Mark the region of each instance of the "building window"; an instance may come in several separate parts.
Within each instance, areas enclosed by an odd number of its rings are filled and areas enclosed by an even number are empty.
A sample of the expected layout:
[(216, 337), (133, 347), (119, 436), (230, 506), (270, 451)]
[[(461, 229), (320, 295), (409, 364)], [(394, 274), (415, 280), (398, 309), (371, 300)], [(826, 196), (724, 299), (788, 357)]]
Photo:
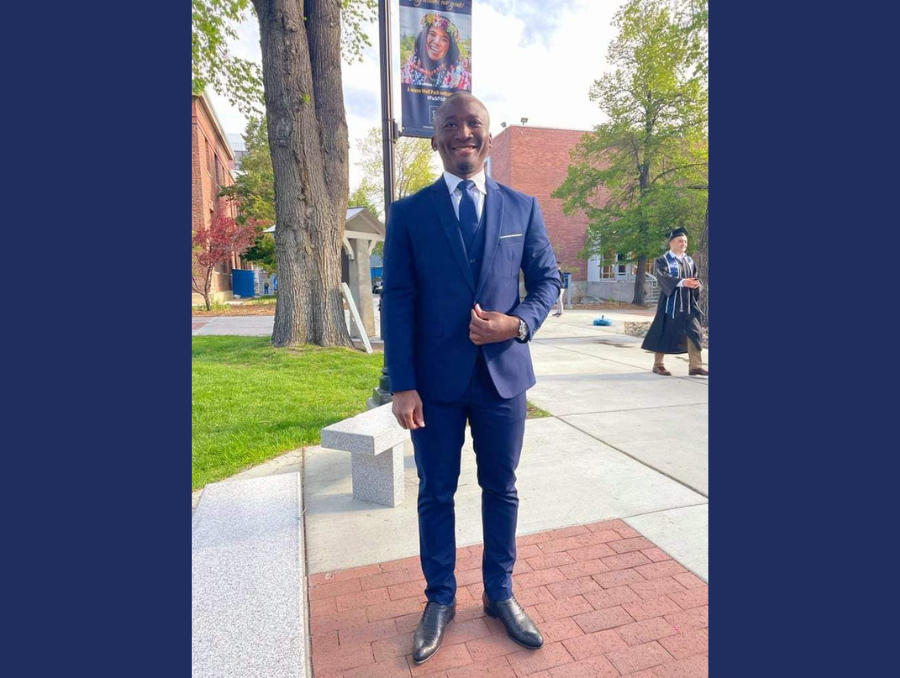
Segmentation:
[(626, 279), (628, 275), (630, 266), (628, 266), (625, 253), (616, 253), (616, 279)]
[(615, 280), (615, 253), (607, 253), (601, 260), (601, 280)]

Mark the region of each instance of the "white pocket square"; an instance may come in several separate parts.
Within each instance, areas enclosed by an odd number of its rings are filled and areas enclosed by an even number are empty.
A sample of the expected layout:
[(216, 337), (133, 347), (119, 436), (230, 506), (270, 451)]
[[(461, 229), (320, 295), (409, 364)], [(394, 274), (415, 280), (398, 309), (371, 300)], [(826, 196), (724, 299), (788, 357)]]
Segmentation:
[(524, 234), (520, 233), (515, 234), (505, 235), (504, 235), (499, 238), (502, 239), (516, 237), (520, 237)]

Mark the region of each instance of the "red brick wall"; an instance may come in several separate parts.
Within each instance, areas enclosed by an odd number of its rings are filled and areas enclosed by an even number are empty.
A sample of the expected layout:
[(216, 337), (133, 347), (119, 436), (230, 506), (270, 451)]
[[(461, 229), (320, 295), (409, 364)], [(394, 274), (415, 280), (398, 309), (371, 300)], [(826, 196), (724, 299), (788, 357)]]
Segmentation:
[(494, 179), (517, 190), (537, 198), (542, 211), (549, 238), (554, 249), (561, 268), (572, 271), (574, 280), (587, 280), (587, 262), (576, 255), (585, 245), (587, 227), (587, 218), (582, 212), (567, 216), (562, 213), (562, 201), (551, 197), (551, 193), (564, 182), (571, 159), (569, 153), (583, 135), (584, 131), (518, 126), (510, 126), (499, 134), (493, 141), (491, 168)]
[[(201, 98), (193, 95), (192, 100), (192, 231), (196, 230), (201, 224), (208, 225), (215, 209), (219, 188), (216, 179), (215, 166), (210, 167), (209, 156), (212, 153), (213, 163), (219, 163), (219, 179), (222, 186), (234, 184), (230, 171), (233, 167), (233, 160), (224, 140), (220, 137), (212, 120)], [(218, 292), (231, 290), (231, 267), (240, 267), (240, 261), (236, 259), (230, 264), (222, 265), (213, 275), (212, 292)]]

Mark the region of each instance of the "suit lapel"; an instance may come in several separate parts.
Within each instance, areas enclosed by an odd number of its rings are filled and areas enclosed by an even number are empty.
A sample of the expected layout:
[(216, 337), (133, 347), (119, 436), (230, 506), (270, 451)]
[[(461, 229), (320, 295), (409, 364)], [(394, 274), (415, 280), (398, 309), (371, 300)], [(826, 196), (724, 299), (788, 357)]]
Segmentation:
[(502, 194), (496, 182), (491, 177), (486, 177), (486, 183), (487, 195), (485, 201), (486, 218), (484, 226), (485, 230), (484, 250), (476, 293), (477, 298), (491, 269), (499, 242), (503, 216), (503, 203)]
[(443, 175), (431, 187), (431, 194), (432, 200), (450, 249), (459, 266), (460, 270), (471, 289), (475, 290), (475, 284), (465, 251), (465, 246), (459, 228), (459, 224), (454, 211), (452, 201)]

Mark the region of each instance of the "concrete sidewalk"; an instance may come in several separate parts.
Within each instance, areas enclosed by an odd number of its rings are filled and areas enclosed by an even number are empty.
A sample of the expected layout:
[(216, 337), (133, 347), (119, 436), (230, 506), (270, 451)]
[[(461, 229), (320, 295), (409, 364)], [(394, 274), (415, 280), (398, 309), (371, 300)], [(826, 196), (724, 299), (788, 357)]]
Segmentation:
[[(192, 336), (213, 335), (261, 336), (271, 335), (274, 327), (274, 306), (271, 315), (263, 316), (192, 316)], [(380, 299), (379, 295), (374, 295), (374, 315), (376, 332), (380, 327), (380, 314), (379, 307)], [(349, 310), (345, 310), (345, 320), (352, 329)], [(374, 337), (380, 342), (380, 336)]]

